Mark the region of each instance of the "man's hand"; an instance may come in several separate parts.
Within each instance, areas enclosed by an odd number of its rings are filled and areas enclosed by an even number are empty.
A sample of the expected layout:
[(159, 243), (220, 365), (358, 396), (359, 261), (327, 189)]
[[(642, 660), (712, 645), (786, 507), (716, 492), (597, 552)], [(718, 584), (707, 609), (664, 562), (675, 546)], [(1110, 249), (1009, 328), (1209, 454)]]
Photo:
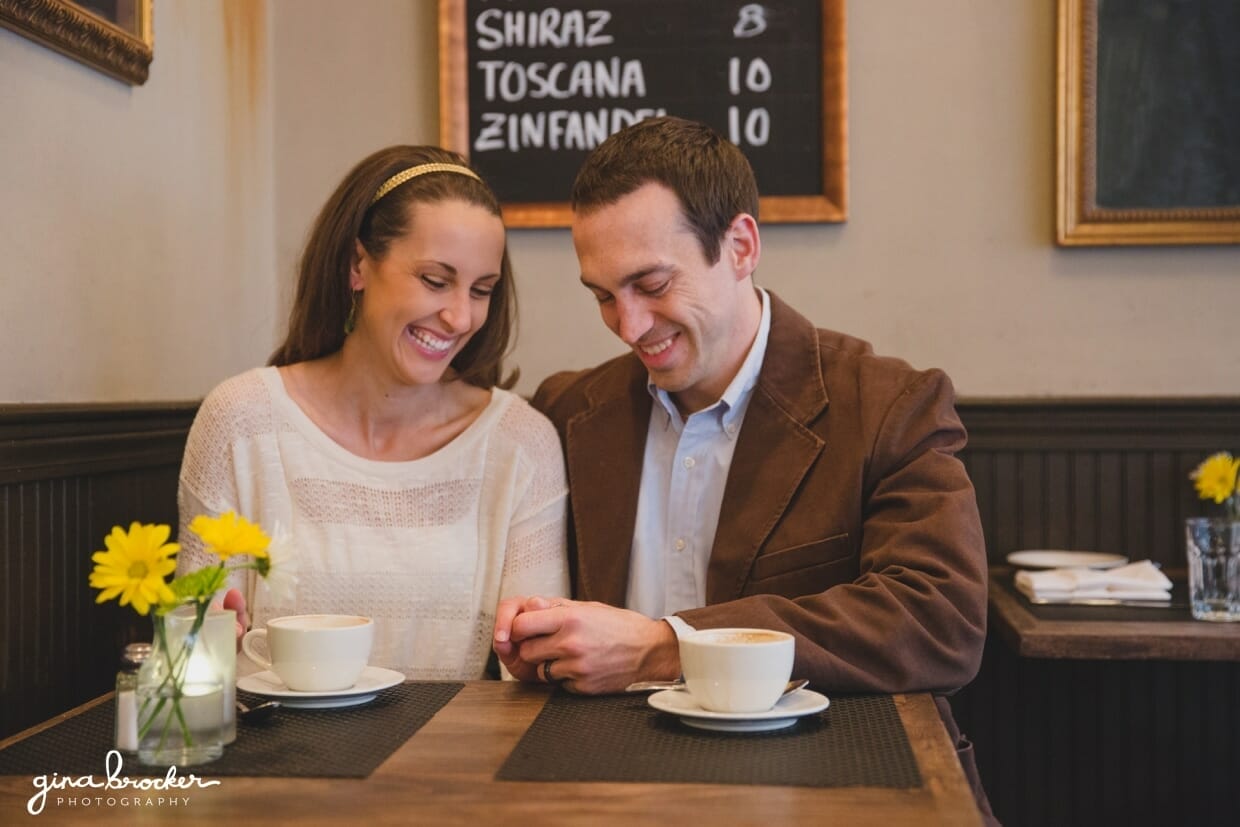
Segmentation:
[(497, 610), (494, 650), (513, 676), (525, 681), (552, 680), (575, 692), (593, 694), (622, 691), (628, 684), (638, 680), (675, 679), (680, 673), (678, 642), (669, 624), (631, 611), (599, 603), (532, 597), (503, 601)]

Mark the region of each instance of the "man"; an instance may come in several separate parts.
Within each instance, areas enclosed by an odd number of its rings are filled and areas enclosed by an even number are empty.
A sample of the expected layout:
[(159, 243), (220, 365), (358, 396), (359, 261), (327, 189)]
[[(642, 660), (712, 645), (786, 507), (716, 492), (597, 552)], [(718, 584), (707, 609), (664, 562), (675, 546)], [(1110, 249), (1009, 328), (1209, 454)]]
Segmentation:
[[(673, 678), (680, 674), (677, 636), (695, 628), (737, 626), (782, 629), (796, 636), (795, 675), (827, 691), (955, 691), (976, 675), (986, 631), (986, 559), (974, 492), (957, 454), (966, 442), (947, 376), (874, 355), (868, 343), (814, 326), (752, 279), (761, 255), (757, 186), (741, 151), (703, 125), (675, 118), (653, 118), (616, 132), (590, 155), (573, 185), (573, 235), (583, 284), (596, 296), (604, 322), (632, 351), (588, 371), (551, 376), (538, 390), (533, 403), (554, 421), (564, 445), (571, 487), (570, 560), (576, 601), (550, 600), (535, 596), (504, 601), (497, 612), (494, 647), (503, 664), (519, 679), (556, 682), (577, 693), (615, 692), (635, 680)], [(955, 734), (945, 698), (939, 709)]]

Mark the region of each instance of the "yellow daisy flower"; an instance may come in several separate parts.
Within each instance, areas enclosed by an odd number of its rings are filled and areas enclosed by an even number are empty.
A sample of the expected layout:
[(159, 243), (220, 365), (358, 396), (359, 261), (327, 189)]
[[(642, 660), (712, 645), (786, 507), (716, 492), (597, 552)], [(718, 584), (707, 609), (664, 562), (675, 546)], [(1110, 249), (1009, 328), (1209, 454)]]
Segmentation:
[(119, 603), (123, 606), (131, 603), (139, 614), (146, 615), (152, 605), (168, 604), (175, 601), (175, 596), (163, 579), (175, 570), (176, 564), (173, 557), (179, 550), (178, 543), (166, 543), (171, 531), (167, 525), (141, 524), (133, 521), (127, 533), (116, 525), (105, 539), (106, 551), (97, 551), (91, 556), (96, 565), (90, 576), (89, 586), (103, 590), (96, 598), (99, 604), (120, 595)]
[(1240, 459), (1233, 458), (1229, 452), (1220, 452), (1204, 460), (1190, 476), (1194, 481), (1196, 490), (1200, 498), (1213, 500), (1217, 504), (1222, 504), (1236, 492), (1238, 474), (1240, 474)]
[(191, 522), (190, 529), (202, 539), (208, 551), (215, 553), (224, 561), (237, 554), (250, 554), (258, 558), (267, 557), (267, 548), (271, 541), (269, 536), (257, 525), (231, 511), (227, 511), (214, 519), (201, 514)]

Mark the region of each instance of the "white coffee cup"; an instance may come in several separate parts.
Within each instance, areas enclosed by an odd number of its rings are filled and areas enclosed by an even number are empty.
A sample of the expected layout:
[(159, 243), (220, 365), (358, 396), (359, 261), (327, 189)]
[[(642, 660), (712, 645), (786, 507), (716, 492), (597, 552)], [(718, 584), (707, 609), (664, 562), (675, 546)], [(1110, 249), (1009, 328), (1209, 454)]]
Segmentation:
[(749, 628), (702, 629), (681, 637), (679, 643), (681, 666), (687, 689), (697, 703), (704, 709), (717, 712), (746, 713), (764, 712), (772, 708), (781, 696), (791, 675), (795, 651), (795, 639), (791, 634), (773, 630)]
[[(275, 672), (288, 688), (295, 691), (327, 692), (352, 688), (367, 665), (373, 640), (374, 627), (371, 619), (363, 616), (326, 614), (288, 615), (268, 620), (265, 629), (252, 629), (243, 636), (242, 648), (246, 656), (262, 667)], [(255, 644), (260, 638), (265, 640), (271, 658), (256, 650)]]

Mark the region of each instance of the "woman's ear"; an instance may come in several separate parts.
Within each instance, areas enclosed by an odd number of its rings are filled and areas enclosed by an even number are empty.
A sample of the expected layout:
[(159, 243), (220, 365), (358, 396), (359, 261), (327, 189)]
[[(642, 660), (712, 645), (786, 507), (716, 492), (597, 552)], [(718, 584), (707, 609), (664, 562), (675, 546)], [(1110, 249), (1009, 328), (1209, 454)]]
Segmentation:
[(355, 292), (365, 289), (365, 284), (364, 263), (369, 262), (369, 255), (360, 241), (355, 239), (355, 247), (350, 266), (349, 276), (350, 288)]
[(725, 254), (730, 256), (737, 280), (750, 277), (757, 268), (759, 262), (761, 246), (759, 230), (756, 220), (747, 213), (740, 213), (733, 220), (728, 229), (725, 239)]

